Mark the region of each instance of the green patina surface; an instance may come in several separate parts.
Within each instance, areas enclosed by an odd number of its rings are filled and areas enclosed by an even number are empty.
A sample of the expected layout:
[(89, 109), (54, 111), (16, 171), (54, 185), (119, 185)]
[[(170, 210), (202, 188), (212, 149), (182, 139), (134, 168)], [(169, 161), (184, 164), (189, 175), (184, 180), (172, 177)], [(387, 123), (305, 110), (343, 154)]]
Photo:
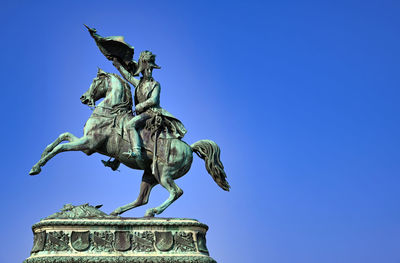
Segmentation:
[[(206, 238), (207, 226), (195, 220), (189, 219), (172, 219), (162, 218), (152, 219), (156, 214), (160, 214), (183, 194), (183, 190), (174, 181), (183, 176), (190, 170), (194, 153), (204, 160), (206, 169), (218, 186), (228, 192), (230, 188), (220, 157), (220, 147), (212, 140), (200, 140), (191, 145), (182, 140), (187, 131), (180, 120), (162, 107), (160, 99), (161, 85), (153, 76), (153, 69), (160, 69), (155, 60), (156, 55), (149, 51), (141, 52), (138, 61), (133, 60), (134, 48), (125, 42), (123, 37), (101, 37), (95, 29), (87, 27), (100, 51), (111, 61), (120, 74), (107, 73), (100, 69), (89, 88), (80, 98), (81, 102), (91, 108), (93, 112), (84, 127), (83, 137), (78, 137), (68, 132), (63, 133), (45, 148), (40, 159), (31, 169), (30, 175), (39, 174), (43, 166), (59, 153), (67, 151), (81, 151), (88, 155), (98, 153), (110, 157), (102, 163), (114, 171), (122, 164), (130, 168), (144, 171), (138, 197), (135, 201), (117, 208), (109, 215), (98, 209), (102, 206), (92, 206), (88, 204), (77, 206), (67, 204), (58, 212), (33, 225), (34, 243), (30, 256), (24, 263), (75, 263), (108, 262), (112, 263), (145, 262), (216, 262), (207, 255)], [(151, 190), (158, 183), (169, 192), (169, 197), (159, 206), (147, 209), (144, 218), (121, 218), (119, 215), (131, 209), (147, 204)]]
[[(169, 197), (159, 206), (147, 209), (145, 216), (152, 216), (160, 214), (183, 194), (183, 190), (176, 184), (175, 180), (185, 175), (190, 170), (194, 152), (205, 161), (206, 169), (218, 185), (224, 190), (229, 191), (230, 187), (227, 181), (223, 165), (220, 159), (220, 148), (216, 143), (210, 140), (201, 140), (191, 145), (181, 140), (186, 133), (186, 129), (179, 119), (161, 107), (160, 97), (161, 91), (161, 84), (153, 77), (153, 70), (161, 68), (155, 62), (156, 55), (149, 51), (142, 51), (137, 62), (133, 59), (134, 53), (134, 48), (125, 42), (123, 37), (103, 37), (97, 34), (97, 30), (87, 27), (100, 51), (111, 61), (121, 75), (104, 72), (100, 68), (89, 89), (80, 98), (82, 103), (92, 108), (93, 112), (84, 127), (84, 135), (80, 138), (68, 132), (63, 133), (53, 142), (46, 147), (40, 159), (31, 169), (30, 175), (35, 175), (40, 173), (43, 166), (57, 154), (67, 151), (81, 151), (87, 154), (99, 153), (111, 158), (102, 161), (104, 165), (116, 171), (121, 163), (133, 169), (144, 170), (140, 187), (139, 195), (135, 201), (115, 209), (110, 215), (119, 215), (136, 207), (147, 204), (152, 188), (158, 184), (164, 187), (169, 193)], [(130, 84), (135, 89), (132, 93)], [(96, 105), (96, 101), (103, 100)]]
[(24, 262), (44, 262), (48, 263), (65, 262), (174, 262), (215, 262), (209, 255), (206, 243), (206, 234), (208, 226), (194, 219), (182, 218), (124, 218), (117, 216), (109, 216), (98, 209), (102, 206), (93, 206), (86, 204), (75, 206), (67, 203), (60, 211), (49, 216), (32, 226), (34, 241), (30, 257)]
[(24, 263), (82, 263), (216, 263), (216, 261), (209, 257), (201, 257), (183, 256), (179, 257), (163, 256), (141, 257), (125, 257), (117, 256), (115, 257), (49, 257), (35, 258), (25, 259)]

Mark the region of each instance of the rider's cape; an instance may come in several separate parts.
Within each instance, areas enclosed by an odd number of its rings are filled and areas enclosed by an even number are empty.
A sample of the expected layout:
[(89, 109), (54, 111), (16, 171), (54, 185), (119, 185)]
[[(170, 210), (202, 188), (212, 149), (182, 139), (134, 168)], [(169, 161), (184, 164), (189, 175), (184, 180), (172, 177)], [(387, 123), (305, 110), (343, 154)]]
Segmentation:
[(187, 131), (183, 124), (175, 117), (169, 112), (163, 108), (159, 107), (160, 108), (151, 108), (145, 111), (153, 116), (146, 122), (146, 128), (153, 132), (158, 130), (158, 138), (162, 138), (167, 139), (173, 138), (182, 139)]
[[(155, 133), (156, 129), (158, 131), (157, 136), (159, 138), (166, 138), (164, 139), (175, 138), (179, 139), (183, 138), (187, 131), (181, 121), (169, 112), (158, 105), (145, 110), (146, 113), (152, 116), (146, 123), (146, 127), (145, 128)], [(160, 85), (158, 82), (154, 81), (152, 87), (146, 91), (146, 93), (141, 96), (140, 100), (139, 99), (138, 89), (136, 88), (134, 97), (135, 105), (138, 105), (140, 101), (145, 101), (147, 99), (149, 99), (155, 87)]]

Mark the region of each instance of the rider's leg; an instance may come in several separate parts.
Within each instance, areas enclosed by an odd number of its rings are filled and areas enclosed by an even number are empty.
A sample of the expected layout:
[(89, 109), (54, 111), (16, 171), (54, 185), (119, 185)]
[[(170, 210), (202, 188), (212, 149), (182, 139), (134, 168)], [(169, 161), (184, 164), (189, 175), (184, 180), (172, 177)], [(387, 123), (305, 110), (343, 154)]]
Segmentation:
[(141, 153), (141, 148), (140, 137), (138, 132), (136, 128), (137, 124), (135, 123), (140, 122), (141, 116), (139, 115), (137, 115), (128, 122), (127, 124), (128, 130), (127, 128), (128, 135), (132, 149), (133, 150), (127, 153), (133, 157), (139, 157), (140, 159)]
[(140, 159), (141, 157), (141, 150), (142, 144), (138, 130), (142, 127), (143, 127), (146, 121), (146, 120), (150, 118), (150, 115), (146, 113), (141, 113), (143, 114), (138, 115), (133, 118), (127, 123), (128, 129), (127, 128), (130, 141), (132, 148), (132, 152), (129, 154), (132, 156)]

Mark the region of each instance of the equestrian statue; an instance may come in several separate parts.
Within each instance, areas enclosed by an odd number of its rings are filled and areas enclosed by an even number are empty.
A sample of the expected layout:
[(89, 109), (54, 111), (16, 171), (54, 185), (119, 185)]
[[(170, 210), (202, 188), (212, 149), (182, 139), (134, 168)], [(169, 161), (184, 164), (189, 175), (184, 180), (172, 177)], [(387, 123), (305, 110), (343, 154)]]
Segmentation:
[[(58, 153), (69, 151), (81, 151), (88, 155), (98, 153), (111, 157), (106, 161), (102, 161), (104, 165), (116, 171), (121, 163), (133, 169), (144, 170), (139, 195), (135, 201), (114, 210), (110, 215), (119, 215), (129, 210), (142, 205), (147, 204), (151, 190), (155, 185), (160, 184), (169, 191), (169, 198), (159, 206), (146, 211), (145, 216), (152, 217), (156, 214), (160, 214), (183, 194), (182, 189), (174, 181), (187, 173), (191, 166), (194, 152), (204, 160), (207, 171), (218, 185), (225, 191), (229, 191), (230, 187), (227, 181), (223, 165), (220, 160), (220, 149), (216, 143), (210, 140), (201, 140), (191, 145), (181, 140), (186, 132), (184, 125), (174, 116), (160, 106), (160, 99), (161, 85), (153, 78), (153, 69), (160, 69), (155, 60), (155, 55), (149, 51), (142, 51), (137, 62), (133, 60), (134, 48), (125, 42), (123, 37), (119, 36), (109, 37), (101, 37), (94, 28), (90, 28), (85, 25), (102, 53), (113, 63), (122, 76), (112, 73), (107, 73), (100, 69), (89, 88), (80, 98), (81, 102), (93, 109), (93, 113), (85, 124), (83, 136), (79, 138), (68, 132), (62, 134), (53, 142), (46, 147), (39, 161), (34, 165), (29, 174), (34, 175), (39, 174), (43, 166)], [(133, 100), (129, 82), (135, 88)], [(97, 106), (96, 101), (104, 98)], [(140, 79), (134, 78), (141, 75)], [(135, 106), (133, 111), (133, 102)]]

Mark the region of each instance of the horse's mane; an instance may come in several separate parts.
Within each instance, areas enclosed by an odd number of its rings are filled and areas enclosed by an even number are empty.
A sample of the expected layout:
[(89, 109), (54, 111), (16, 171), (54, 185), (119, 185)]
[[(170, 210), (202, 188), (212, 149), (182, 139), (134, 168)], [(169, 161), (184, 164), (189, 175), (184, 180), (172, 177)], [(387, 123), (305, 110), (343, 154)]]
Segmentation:
[(131, 89), (130, 85), (118, 75), (114, 73), (107, 73), (111, 75), (112, 75), (118, 79), (121, 83), (124, 89), (124, 93), (125, 101), (113, 106), (113, 108), (112, 113), (116, 113), (122, 110), (132, 110), (133, 104)]

